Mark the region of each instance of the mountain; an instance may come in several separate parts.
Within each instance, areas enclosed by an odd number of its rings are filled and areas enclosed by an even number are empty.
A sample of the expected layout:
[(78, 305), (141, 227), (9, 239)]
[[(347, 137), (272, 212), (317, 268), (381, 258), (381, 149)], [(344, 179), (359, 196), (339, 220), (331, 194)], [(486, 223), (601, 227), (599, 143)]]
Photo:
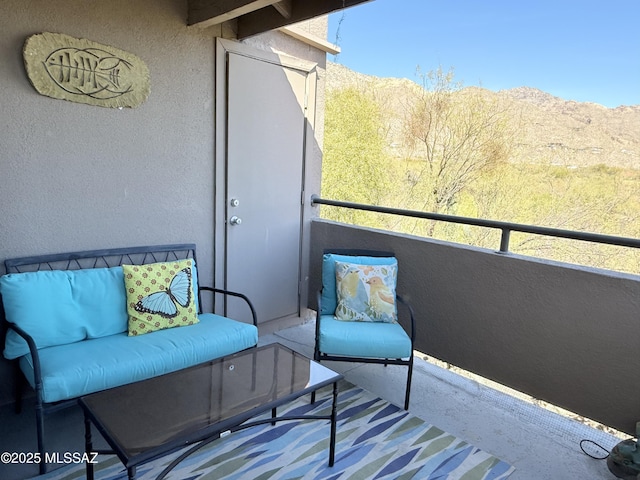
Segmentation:
[[(574, 167), (584, 167), (602, 164), (613, 167), (640, 169), (640, 105), (608, 108), (595, 103), (568, 101), (531, 87), (522, 87), (495, 92), (478, 87), (465, 87), (459, 93), (474, 89), (489, 99), (504, 102), (513, 113), (519, 134), (512, 158), (512, 162), (549, 163)], [(421, 89), (420, 85), (408, 79), (382, 78), (355, 72), (341, 65), (329, 62), (327, 66), (326, 85), (328, 90), (354, 87), (372, 95), (378, 103), (386, 123), (388, 143), (391, 149), (399, 155), (402, 138), (402, 119), (408, 106), (411, 92)]]

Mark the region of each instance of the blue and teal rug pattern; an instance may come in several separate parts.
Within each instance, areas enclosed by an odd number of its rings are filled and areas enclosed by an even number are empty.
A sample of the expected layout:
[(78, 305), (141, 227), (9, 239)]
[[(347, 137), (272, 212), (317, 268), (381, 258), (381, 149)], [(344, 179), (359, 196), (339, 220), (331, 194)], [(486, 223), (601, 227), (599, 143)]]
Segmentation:
[[(207, 445), (179, 464), (167, 478), (174, 480), (291, 480), (295, 479), (314, 480), (430, 479), (435, 480), (493, 480), (506, 479), (515, 470), (512, 466), (490, 455), (362, 389), (345, 382), (340, 384), (335, 465), (328, 468), (329, 425), (327, 421), (311, 420), (282, 422), (272, 426), (268, 424), (240, 431)], [(330, 408), (330, 390), (319, 391), (315, 405), (309, 405), (309, 397), (304, 397), (278, 410), (278, 415), (327, 415)], [(127, 478), (126, 471), (114, 456), (101, 456), (96, 471), (96, 480), (119, 480)], [(172, 459), (178, 456), (179, 452), (138, 468), (137, 478), (143, 480), (154, 479)], [(75, 465), (40, 476), (38, 480), (68, 480), (84, 478), (84, 465)]]

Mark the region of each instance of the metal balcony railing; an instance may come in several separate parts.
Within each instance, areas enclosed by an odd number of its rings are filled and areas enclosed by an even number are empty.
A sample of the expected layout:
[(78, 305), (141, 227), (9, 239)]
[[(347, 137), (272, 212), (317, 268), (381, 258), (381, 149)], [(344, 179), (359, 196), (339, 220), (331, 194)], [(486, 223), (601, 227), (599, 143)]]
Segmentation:
[(640, 239), (560, 229), (507, 222), (441, 214), (402, 209), (326, 199), (313, 195), (311, 199), (312, 204), (321, 204), (358, 210), (432, 220), (501, 230), (499, 253), (509, 253), (510, 232), (519, 232), (561, 238), (604, 244), (623, 247), (640, 248)]

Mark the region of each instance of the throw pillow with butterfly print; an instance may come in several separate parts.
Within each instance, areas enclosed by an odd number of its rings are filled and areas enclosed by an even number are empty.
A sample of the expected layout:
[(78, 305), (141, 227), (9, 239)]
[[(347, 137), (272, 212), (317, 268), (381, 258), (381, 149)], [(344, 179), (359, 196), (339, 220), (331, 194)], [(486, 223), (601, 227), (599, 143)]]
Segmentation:
[(171, 262), (166, 262), (143, 265), (122, 265), (123, 269), (127, 299), (127, 310), (129, 318), (128, 327), (128, 335), (133, 336), (168, 328), (191, 325), (198, 322), (193, 283), (193, 273), (194, 261), (190, 259)]

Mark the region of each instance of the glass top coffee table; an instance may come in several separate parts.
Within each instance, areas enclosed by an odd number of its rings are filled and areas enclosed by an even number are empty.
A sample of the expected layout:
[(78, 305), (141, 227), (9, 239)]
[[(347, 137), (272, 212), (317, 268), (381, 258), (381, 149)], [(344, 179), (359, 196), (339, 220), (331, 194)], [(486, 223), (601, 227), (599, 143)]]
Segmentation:
[[(85, 396), (79, 400), (85, 415), (86, 453), (116, 454), (127, 469), (130, 480), (135, 478), (137, 466), (192, 445), (169, 465), (157, 478), (162, 478), (183, 459), (208, 443), (236, 431), (262, 424), (286, 420), (309, 419), (330, 420), (329, 466), (333, 466), (335, 451), (337, 382), (342, 379), (341, 375), (279, 344), (268, 344), (172, 373)], [(333, 383), (331, 414), (323, 416), (277, 416), (276, 408), (310, 392), (314, 401), (315, 391)], [(92, 449), (91, 425), (98, 430), (112, 449), (108, 451)], [(93, 463), (87, 462), (87, 479), (93, 479)], [(271, 417), (250, 421), (255, 417), (270, 410)]]

